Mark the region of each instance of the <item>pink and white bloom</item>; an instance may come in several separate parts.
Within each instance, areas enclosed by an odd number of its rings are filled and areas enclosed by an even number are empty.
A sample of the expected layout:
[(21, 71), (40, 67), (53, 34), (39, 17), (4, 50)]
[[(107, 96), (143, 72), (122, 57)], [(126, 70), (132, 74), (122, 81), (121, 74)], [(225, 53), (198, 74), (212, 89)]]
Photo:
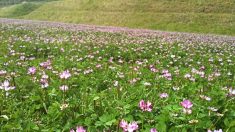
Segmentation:
[(48, 60), (45, 62), (40, 63), (40, 66), (46, 69), (51, 69), (52, 67), (51, 66), (51, 62), (52, 61)]
[(158, 132), (156, 128), (152, 128), (151, 127), (150, 132)]
[(43, 78), (42, 79), (41, 77), (40, 82), (42, 88), (47, 88), (49, 86), (48, 81), (47, 79)]
[(76, 130), (71, 129), (70, 132), (86, 132), (86, 131), (82, 126), (78, 126), (76, 129)]
[(185, 100), (180, 103), (181, 105), (182, 106), (187, 109), (189, 109), (193, 106), (192, 102), (188, 100)]
[(138, 125), (136, 121), (135, 123), (135, 121), (128, 124), (127, 121), (123, 120), (122, 120), (119, 125), (123, 130), (125, 132), (132, 132), (138, 129)]
[(147, 111), (151, 112), (152, 110), (152, 103), (149, 101), (146, 102), (146, 104), (144, 100), (142, 100), (139, 102), (139, 106), (142, 111)]
[(15, 89), (15, 87), (14, 86), (10, 86), (10, 82), (7, 80), (5, 80), (2, 84), (1, 82), (0, 89), (4, 89), (3, 90), (7, 91)]
[(168, 94), (166, 93), (161, 93), (160, 96), (160, 98), (168, 98)]
[(123, 128), (124, 131), (127, 131), (128, 123), (127, 121), (123, 120), (122, 120), (119, 125), (122, 129)]
[(138, 125), (137, 122), (133, 122), (129, 123), (129, 124), (127, 128), (127, 131), (130, 132), (132, 132), (138, 129)]
[(42, 78), (41, 76), (40, 83), (42, 88), (47, 88), (49, 85), (48, 80), (49, 76), (44, 73), (43, 72)]
[(160, 71), (154, 67), (156, 66), (153, 65), (150, 65), (149, 67), (151, 72), (154, 72), (155, 73)]
[(6, 75), (7, 71), (3, 70), (0, 70), (0, 76)]
[(232, 89), (232, 86), (229, 90), (229, 94), (227, 95), (231, 96), (235, 96), (235, 89)]
[(218, 129), (220, 130), (213, 130), (215, 131), (209, 130), (206, 132), (223, 132), (222, 129)]
[(64, 48), (59, 49), (62, 51), (60, 52), (65, 52)]
[(69, 71), (70, 70), (65, 70), (67, 71), (62, 71), (64, 72), (60, 73), (60, 78), (63, 79), (68, 79), (71, 75)]
[(30, 67), (28, 70), (28, 74), (33, 75), (36, 73), (36, 68), (34, 67)]
[(172, 76), (170, 72), (167, 70), (163, 70), (162, 73), (162, 77), (166, 78), (168, 80), (172, 80)]
[(187, 114), (191, 114), (192, 112), (191, 107), (193, 106), (192, 102), (188, 100), (185, 100), (180, 103), (181, 105), (181, 106), (185, 107), (183, 109), (183, 113)]

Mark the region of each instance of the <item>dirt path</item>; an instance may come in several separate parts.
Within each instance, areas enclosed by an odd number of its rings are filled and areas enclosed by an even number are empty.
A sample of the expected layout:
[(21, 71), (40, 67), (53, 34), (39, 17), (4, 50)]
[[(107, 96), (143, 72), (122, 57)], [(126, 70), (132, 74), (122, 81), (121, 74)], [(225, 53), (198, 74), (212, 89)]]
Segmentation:
[(20, 25), (29, 27), (46, 28), (58, 28), (70, 31), (90, 31), (101, 32), (120, 33), (124, 33), (131, 36), (146, 37), (156, 37), (168, 42), (181, 41), (188, 43), (196, 42), (205, 43), (213, 43), (218, 44), (226, 43), (231, 44), (235, 46), (235, 36), (216, 35), (210, 34), (202, 34), (190, 33), (172, 32), (160, 31), (156, 30), (136, 29), (124, 28), (120, 27), (104, 26), (87, 25), (81, 24), (75, 24), (56, 22), (42, 21), (28, 20), (16, 19), (12, 19), (0, 18), (0, 24), (6, 25), (7, 24)]

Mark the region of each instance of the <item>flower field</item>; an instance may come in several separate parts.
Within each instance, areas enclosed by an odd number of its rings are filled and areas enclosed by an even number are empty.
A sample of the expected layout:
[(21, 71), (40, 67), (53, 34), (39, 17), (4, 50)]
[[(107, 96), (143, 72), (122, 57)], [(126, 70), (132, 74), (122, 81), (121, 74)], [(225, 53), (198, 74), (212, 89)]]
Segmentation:
[(94, 28), (76, 31), (74, 26), (61, 28), (57, 25), (43, 27), (32, 25), (27, 27), (27, 24), (13, 25), (4, 23), (0, 27), (0, 131), (35, 131), (108, 132), (158, 132), (235, 132), (235, 37), (177, 33), (129, 31), (116, 32), (116, 28), (108, 31)]

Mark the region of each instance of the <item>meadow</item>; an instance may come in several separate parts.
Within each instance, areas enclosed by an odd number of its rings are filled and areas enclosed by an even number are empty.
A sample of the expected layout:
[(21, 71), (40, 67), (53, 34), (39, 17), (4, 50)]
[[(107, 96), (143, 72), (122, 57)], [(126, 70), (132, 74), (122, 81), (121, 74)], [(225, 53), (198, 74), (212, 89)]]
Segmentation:
[(229, 39), (222, 36), (211, 36), (190, 34), (189, 37), (177, 34), (164, 33), (160, 36), (143, 33), (138, 35), (129, 32), (123, 33), (115, 33), (95, 31), (71, 31), (60, 28), (45, 28), (33, 26), (1, 24), (0, 31), (0, 131), (49, 131), (106, 132), (131, 132), (135, 131), (144, 132), (222, 132), (235, 132), (235, 126), (235, 53), (234, 38)]

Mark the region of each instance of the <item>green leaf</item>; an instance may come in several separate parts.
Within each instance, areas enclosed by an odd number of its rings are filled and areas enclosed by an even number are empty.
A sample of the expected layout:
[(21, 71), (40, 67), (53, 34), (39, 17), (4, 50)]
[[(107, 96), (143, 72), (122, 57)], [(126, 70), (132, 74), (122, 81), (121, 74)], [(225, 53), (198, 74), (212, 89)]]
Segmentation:
[(158, 130), (161, 132), (166, 132), (166, 127), (167, 129), (165, 122), (159, 122), (157, 125)]
[(115, 120), (117, 119), (113, 119), (113, 120), (106, 122), (105, 125), (110, 126), (117, 121)]
[(97, 96), (93, 98), (94, 101), (98, 100), (100, 97)]
[(100, 121), (97, 121), (95, 124), (96, 127), (102, 126), (104, 124)]
[(224, 120), (224, 124), (227, 126), (231, 125), (230, 124), (227, 118)]
[(235, 121), (234, 119), (231, 123), (230, 121), (229, 127), (234, 127), (235, 125)]

